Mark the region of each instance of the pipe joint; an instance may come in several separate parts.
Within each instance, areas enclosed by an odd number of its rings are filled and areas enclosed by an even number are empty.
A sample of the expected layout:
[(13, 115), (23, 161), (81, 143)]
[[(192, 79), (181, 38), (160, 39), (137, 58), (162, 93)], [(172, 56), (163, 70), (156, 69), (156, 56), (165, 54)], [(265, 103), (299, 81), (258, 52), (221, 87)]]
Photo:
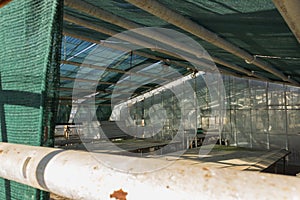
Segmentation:
[(256, 60), (256, 56), (252, 56), (254, 57), (250, 60), (245, 59), (247, 60), (244, 61), (248, 64), (253, 64)]

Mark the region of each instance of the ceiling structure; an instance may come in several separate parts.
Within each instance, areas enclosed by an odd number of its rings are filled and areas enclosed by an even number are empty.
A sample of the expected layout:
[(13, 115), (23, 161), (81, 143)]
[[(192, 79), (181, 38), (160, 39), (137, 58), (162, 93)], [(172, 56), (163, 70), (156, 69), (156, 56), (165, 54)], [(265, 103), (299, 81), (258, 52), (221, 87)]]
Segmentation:
[[(172, 53), (147, 48), (133, 51), (127, 51), (126, 46), (110, 42), (104, 42), (108, 38), (124, 31), (144, 27), (155, 27), (171, 29), (178, 31), (198, 42), (209, 54), (221, 73), (242, 77), (249, 77), (265, 81), (285, 83), (298, 86), (300, 82), (300, 45), (287, 23), (278, 10), (272, 0), (254, 0), (250, 1), (234, 0), (163, 0), (159, 1), (149, 0), (145, 1), (131, 0), (65, 0), (64, 17), (64, 37), (62, 43), (61, 83), (60, 92), (60, 97), (62, 104), (71, 102), (74, 87), (86, 97), (95, 97), (96, 104), (109, 105), (116, 82), (121, 91), (113, 97), (120, 100), (127, 99), (132, 85), (141, 86), (135, 91), (136, 95), (146, 92), (166, 83), (177, 79), (179, 77), (164, 69), (170, 67), (175, 70), (182, 76), (196, 72), (189, 62)], [(199, 57), (198, 52), (193, 52), (186, 46), (179, 47), (173, 39), (160, 34), (155, 39), (160, 43), (176, 48), (193, 58)], [(147, 43), (150, 35), (145, 34), (127, 38), (121, 38), (124, 43), (128, 41), (139, 45)], [(118, 82), (123, 75), (130, 75), (134, 80)], [(153, 70), (154, 65), (159, 67), (160, 71)], [(86, 88), (92, 86), (92, 91)]]

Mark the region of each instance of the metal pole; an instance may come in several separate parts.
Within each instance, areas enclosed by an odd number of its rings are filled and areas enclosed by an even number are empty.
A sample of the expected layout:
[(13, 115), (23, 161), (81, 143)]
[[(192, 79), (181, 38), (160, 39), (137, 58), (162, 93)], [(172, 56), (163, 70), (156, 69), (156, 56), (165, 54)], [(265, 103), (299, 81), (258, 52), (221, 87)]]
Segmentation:
[(197, 136), (197, 132), (198, 126), (197, 124), (198, 120), (197, 115), (198, 117), (198, 111), (197, 113), (198, 109), (197, 96), (197, 77), (195, 77), (194, 80), (194, 98), (195, 114), (195, 136), (194, 134), (195, 142), (195, 147), (196, 149), (198, 145)]
[[(111, 198), (133, 200), (141, 199), (145, 200), (150, 199), (231, 199), (257, 199), (263, 197), (266, 199), (272, 199), (275, 195), (277, 199), (299, 199), (300, 179), (293, 177), (277, 176), (279, 175), (248, 172), (243, 172), (234, 170), (222, 169), (216, 169), (195, 164), (195, 162), (188, 163), (179, 160), (171, 165), (168, 160), (149, 158), (146, 159), (105, 154), (95, 154), (79, 151), (70, 151), (50, 148), (29, 146), (16, 144), (0, 143), (0, 177), (19, 182), (40, 189), (52, 192), (59, 195), (74, 199), (88, 200), (111, 199)], [(137, 174), (133, 174), (128, 172), (121, 172), (105, 166), (102, 162), (98, 162), (94, 157), (99, 157), (103, 160), (108, 160), (113, 162), (117, 162), (129, 169), (134, 168), (139, 164), (139, 167), (148, 166), (169, 166), (156, 171)]]
[(210, 43), (231, 53), (232, 54), (244, 59), (247, 63), (252, 64), (278, 77), (287, 82), (300, 85), (297, 81), (291, 79), (278, 70), (268, 63), (267, 63), (261, 59), (257, 58), (244, 50), (224, 39), (215, 33), (194, 22), (190, 19), (168, 8), (161, 3), (155, 0), (142, 0), (144, 1), (136, 0), (125, 0), (128, 2), (156, 16), (186, 31), (191, 33), (196, 36)]
[(266, 131), (267, 137), (267, 149), (270, 149), (270, 130), (269, 132), (270, 126), (270, 115), (269, 111), (270, 113), (269, 108), (269, 84), (267, 81), (266, 86), (266, 103), (267, 119), (267, 131), (266, 129), (267, 133)]
[[(234, 134), (233, 126), (232, 111), (232, 94), (233, 86), (232, 88), (233, 83), (231, 83), (233, 78), (234, 77), (230, 77), (229, 75), (228, 79), (229, 85), (228, 84), (229, 89), (229, 93), (228, 102), (230, 114), (229, 119), (230, 117), (230, 131), (231, 137), (233, 133)], [(236, 143), (236, 141), (234, 135), (233, 136), (234, 140), (233, 138), (235, 145)]]
[[(232, 81), (233, 84), (232, 83), (232, 90), (235, 89), (234, 94), (235, 94), (234, 98), (232, 94), (233, 91), (231, 91), (231, 94), (233, 99), (235, 103), (234, 107), (233, 105), (234, 113), (234, 135), (236, 146), (238, 146), (238, 138), (237, 121), (236, 117), (237, 119), (237, 104), (236, 106), (237, 100), (236, 96), (237, 90), (238, 89), (236, 89), (237, 85), (235, 83), (236, 78), (233, 78)], [(235, 86), (236, 86), (234, 89), (233, 87), (234, 87)]]
[(248, 79), (248, 85), (249, 93), (250, 103), (249, 101), (250, 105), (250, 148), (253, 148), (253, 126), (252, 113), (253, 115), (252, 111), (253, 103), (251, 89), (250, 79)]
[(288, 115), (287, 100), (287, 87), (284, 83), (283, 87), (284, 85), (284, 102), (285, 118), (285, 130), (286, 134), (285, 132), (286, 136), (286, 147), (285, 147), (287, 151), (289, 148), (289, 141), (288, 132), (289, 120)]
[(300, 23), (299, 25), (300, 17), (300, 1), (298, 0), (273, 0), (273, 2), (282, 16), (286, 22), (300, 44)]
[[(137, 28), (141, 28), (144, 27), (134, 22), (118, 16), (104, 10), (82, 1), (76, 0), (64, 0), (65, 6), (78, 10), (94, 17), (124, 28), (129, 30)], [(163, 34), (155, 33), (150, 34), (146, 32), (138, 32), (142, 35), (153, 39), (153, 34), (155, 35), (155, 40), (164, 44), (166, 44), (195, 56), (200, 57), (205, 56), (197, 51), (193, 51), (190, 47), (179, 44), (171, 38), (170, 38)], [(67, 14), (64, 15), (64, 20), (74, 23), (105, 34), (118, 36), (116, 32), (104, 28), (96, 25), (84, 20), (77, 18)], [(263, 80), (267, 80), (268, 79), (258, 74), (254, 74), (244, 68), (216, 57), (211, 56), (205, 58), (209, 60), (213, 58), (213, 61), (219, 64), (251, 76), (253, 76)], [(121, 38), (124, 40), (130, 41), (141, 46), (145, 46), (145, 41), (139, 40), (135, 38), (131, 38), (127, 37), (128, 38)], [(170, 54), (170, 52), (164, 51), (165, 54)], [(178, 57), (175, 53), (172, 56)], [(195, 61), (198, 63), (198, 60)], [(204, 63), (201, 64), (204, 65)]]
[(223, 112), (225, 112), (221, 109), (223, 109), (221, 105), (223, 104), (221, 103), (223, 100), (221, 94), (222, 93), (221, 90), (221, 80), (217, 80), (218, 82), (218, 86), (219, 100), (218, 98), (219, 102), (219, 110), (218, 108), (219, 113), (217, 114), (219, 114), (218, 121), (219, 138), (219, 142), (220, 146), (222, 143), (222, 139), (224, 139), (224, 142), (226, 138), (222, 138), (222, 134), (223, 122)]

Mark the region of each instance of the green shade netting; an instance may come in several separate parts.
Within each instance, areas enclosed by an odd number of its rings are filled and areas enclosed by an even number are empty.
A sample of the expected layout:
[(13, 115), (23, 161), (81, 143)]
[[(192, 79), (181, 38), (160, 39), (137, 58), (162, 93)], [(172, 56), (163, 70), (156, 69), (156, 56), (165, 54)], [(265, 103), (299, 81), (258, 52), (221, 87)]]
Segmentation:
[[(0, 141), (4, 142), (24, 144), (38, 146), (53, 146), (54, 115), (56, 117), (57, 101), (57, 89), (59, 82), (59, 66), (58, 62), (60, 49), (62, 3), (58, 0), (15, 0), (4, 7), (0, 9)], [(0, 179), (0, 200), (7, 200), (48, 199), (50, 194), (12, 181)]]

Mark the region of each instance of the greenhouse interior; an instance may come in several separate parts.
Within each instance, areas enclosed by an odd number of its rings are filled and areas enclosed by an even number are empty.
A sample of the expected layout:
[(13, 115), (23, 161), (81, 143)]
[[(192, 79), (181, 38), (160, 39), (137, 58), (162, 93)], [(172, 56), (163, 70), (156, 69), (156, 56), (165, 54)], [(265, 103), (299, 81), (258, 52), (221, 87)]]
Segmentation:
[(300, 0), (294, 0), (160, 0), (39, 0), (0, 0), (0, 166), (0, 200), (68, 200), (85, 199), (89, 200), (108, 199), (124, 200), (147, 199), (249, 199), (258, 198), (299, 199), (300, 178)]

